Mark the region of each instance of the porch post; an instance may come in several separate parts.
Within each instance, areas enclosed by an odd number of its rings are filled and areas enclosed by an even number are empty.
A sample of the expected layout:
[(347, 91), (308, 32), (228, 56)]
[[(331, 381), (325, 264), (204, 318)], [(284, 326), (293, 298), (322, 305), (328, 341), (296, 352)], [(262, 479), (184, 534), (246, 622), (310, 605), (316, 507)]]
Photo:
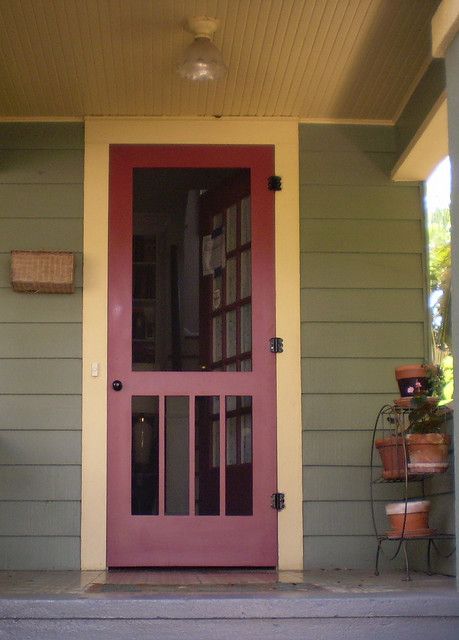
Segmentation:
[[(455, 527), (456, 541), (459, 541), (459, 34), (456, 35), (446, 51), (445, 57), (447, 88), (449, 153), (451, 162), (451, 173), (452, 183), (451, 187), (452, 257), (452, 321), (453, 351), (455, 359), (455, 367), (454, 432), (455, 472)], [(459, 554), (456, 552), (456, 580), (459, 589)]]
[[(452, 185), (451, 194), (452, 250), (452, 321), (453, 351), (455, 359), (454, 438), (455, 464), (455, 527), (456, 541), (459, 540), (459, 34), (457, 34), (447, 50), (445, 58), (447, 85), (449, 153), (451, 162)], [(456, 552), (456, 568), (457, 584), (459, 589), (459, 563), (458, 556)]]

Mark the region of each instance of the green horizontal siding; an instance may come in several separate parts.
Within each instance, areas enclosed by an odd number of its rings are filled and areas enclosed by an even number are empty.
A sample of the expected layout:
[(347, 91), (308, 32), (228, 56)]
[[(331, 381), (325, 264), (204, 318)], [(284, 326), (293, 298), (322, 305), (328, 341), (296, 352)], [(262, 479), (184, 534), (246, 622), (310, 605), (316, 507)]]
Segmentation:
[(305, 288), (376, 288), (423, 289), (422, 259), (420, 254), (388, 254), (370, 253), (366, 254), (352, 253), (344, 255), (340, 253), (309, 253), (303, 252), (301, 256), (301, 280)]
[(375, 421), (377, 408), (393, 401), (397, 391), (385, 394), (362, 394), (359, 389), (353, 394), (337, 394), (328, 386), (320, 394), (303, 393), (302, 402), (303, 430), (355, 430), (362, 429), (367, 430), (372, 429)]
[(80, 501), (23, 501), (17, 502), (9, 501), (2, 504), (2, 517), (0, 521), (0, 536), (12, 536), (16, 535), (23, 536), (78, 536), (80, 532)]
[(1, 400), (1, 428), (10, 430), (17, 429), (54, 429), (61, 430), (70, 429), (74, 430), (81, 428), (81, 399), (79, 395), (24, 395), (2, 395)]
[(0, 564), (6, 570), (71, 570), (80, 565), (80, 536), (70, 537), (57, 536), (41, 537), (13, 536), (1, 538), (0, 551)]
[(382, 357), (423, 359), (423, 343), (424, 327), (423, 323), (342, 323), (336, 322), (330, 323), (320, 322), (312, 323), (302, 324), (302, 331), (303, 357), (318, 357), (369, 358)]
[[(421, 191), (418, 184), (394, 185), (390, 180), (390, 171), (396, 159), (397, 133), (394, 127), (302, 125), (300, 129), (301, 297), (304, 534), (305, 567), (370, 568), (376, 549), (371, 520), (370, 497), (370, 462), (372, 431), (378, 409), (398, 395), (394, 371), (396, 365), (423, 360), (425, 335), (424, 258)], [(384, 501), (400, 498), (400, 485), (378, 485), (373, 492), (377, 500), (378, 525), (385, 531)], [(374, 454), (375, 475), (379, 474), (379, 456)], [(418, 485), (409, 490), (417, 496)]]
[(315, 152), (300, 152), (300, 161), (301, 167), (300, 184), (343, 185), (383, 185), (387, 183), (394, 161), (394, 156), (390, 153), (376, 153), (344, 151), (345, 152), (324, 150)]
[(50, 321), (63, 324), (70, 323), (81, 323), (82, 311), (82, 290), (78, 289), (72, 295), (39, 294), (23, 295), (13, 291), (10, 287), (4, 286), (0, 291), (0, 323), (21, 323), (26, 319), (28, 323), (45, 323)]
[[(332, 531), (334, 535), (343, 536), (371, 536), (374, 532), (372, 521), (371, 511), (368, 500), (354, 501), (347, 500), (320, 502), (305, 502), (303, 507), (304, 523), (304, 535), (309, 536), (328, 536)], [(383, 534), (388, 528), (388, 523), (384, 509), (384, 502), (375, 501), (374, 506), (376, 525), (378, 533)]]
[[(394, 129), (383, 126), (360, 127), (352, 125), (346, 125), (334, 126), (317, 124), (310, 126), (300, 126), (299, 133), (300, 147), (301, 153), (312, 152), (327, 153), (331, 151), (341, 153), (349, 152), (354, 155), (367, 152), (393, 153), (397, 151), (397, 133)], [(307, 175), (302, 174), (302, 179), (307, 179)]]
[(0, 357), (7, 358), (81, 358), (81, 324), (77, 323), (70, 324), (48, 323), (36, 324), (23, 323), (19, 324), (5, 324), (0, 335)]
[(38, 359), (4, 359), (0, 371), (0, 386), (3, 394), (81, 394), (81, 359), (60, 359), (56, 358), (46, 359), (36, 358)]
[(19, 150), (2, 150), (2, 162), (1, 183), (6, 184), (27, 184), (31, 183), (52, 184), (82, 184), (83, 178), (83, 151), (75, 150), (34, 150), (23, 149)]
[(34, 218), (41, 219), (52, 218), (56, 220), (64, 218), (82, 218), (83, 206), (83, 192), (81, 184), (23, 184), (20, 189), (14, 184), (0, 184), (0, 218)]
[(16, 466), (4, 466), (0, 468), (0, 501), (79, 501), (81, 496), (81, 470), (79, 466), (54, 465), (50, 466), (20, 465)]
[(395, 253), (418, 254), (420, 245), (422, 241), (422, 231), (420, 221), (342, 220), (302, 220), (301, 251), (312, 253), (330, 252), (335, 253)]
[(53, 251), (80, 251), (82, 244), (82, 220), (73, 218), (53, 219), (8, 218), (2, 220), (2, 234), (0, 238), (0, 252), (9, 252), (11, 248), (22, 250), (38, 249)]
[(351, 185), (327, 185), (326, 190), (322, 185), (308, 184), (302, 184), (300, 188), (301, 210), (301, 219), (346, 219), (357, 220), (361, 219), (374, 220), (420, 220), (420, 194), (418, 190), (399, 184), (396, 188), (388, 189), (387, 185), (381, 186)]
[(61, 149), (77, 149), (82, 150), (84, 147), (84, 124), (74, 123), (34, 123), (2, 123), (0, 134), (0, 149), (48, 149), (52, 150)]
[(308, 393), (322, 393), (332, 394), (336, 393), (367, 394), (388, 394), (393, 392), (396, 397), (398, 391), (394, 375), (394, 368), (403, 363), (407, 364), (417, 362), (419, 358), (386, 359), (380, 358), (367, 359), (359, 358), (310, 358), (304, 357), (301, 362), (304, 389), (308, 389)]
[[(371, 572), (375, 564), (377, 542), (374, 535), (354, 535), (350, 536), (330, 535), (328, 536), (305, 536), (304, 541), (304, 557), (313, 559), (313, 566), (328, 569), (364, 569)], [(396, 560), (390, 563), (386, 556), (382, 556), (379, 566), (380, 570), (387, 570), (392, 571), (403, 568), (403, 554), (400, 553)], [(392, 555), (396, 551), (395, 543), (388, 543), (384, 546), (387, 553)], [(337, 570), (337, 581), (341, 573)], [(341, 587), (338, 582), (337, 588)]]
[[(340, 466), (344, 467), (349, 466), (370, 466), (371, 440), (372, 434), (371, 430), (366, 431), (362, 430), (350, 431), (310, 431), (308, 430), (303, 432), (303, 464), (307, 466)], [(310, 497), (306, 493), (305, 498)]]
[[(308, 488), (308, 502), (366, 501), (370, 500), (370, 472), (368, 467), (360, 467), (336, 466), (332, 467), (318, 466), (304, 466), (303, 471), (303, 482)], [(376, 500), (380, 501), (385, 500), (398, 501), (400, 497), (400, 485), (395, 483), (378, 483), (373, 485), (373, 493)], [(409, 496), (418, 496), (420, 488), (419, 483), (409, 483)], [(364, 508), (368, 509), (368, 502)], [(374, 478), (378, 475), (375, 471)]]
[(425, 304), (422, 289), (382, 289), (378, 288), (366, 289), (340, 289), (336, 288), (322, 289), (302, 288), (301, 293), (301, 300), (302, 318), (304, 322), (339, 322), (343, 323), (352, 322), (386, 323), (413, 322), (418, 322), (423, 316)]
[[(81, 345), (82, 291), (83, 175), (84, 125), (69, 123), (1, 123), (0, 128), (0, 145), (2, 160), (0, 179), (0, 499), (0, 569), (78, 569), (80, 564), (81, 434)], [(13, 292), (10, 283), (10, 254), (12, 250), (72, 251), (76, 257), (76, 292), (72, 294), (30, 294)]]
[(0, 464), (9, 465), (81, 465), (81, 431), (29, 431), (25, 430), (15, 431), (1, 430), (0, 435)]

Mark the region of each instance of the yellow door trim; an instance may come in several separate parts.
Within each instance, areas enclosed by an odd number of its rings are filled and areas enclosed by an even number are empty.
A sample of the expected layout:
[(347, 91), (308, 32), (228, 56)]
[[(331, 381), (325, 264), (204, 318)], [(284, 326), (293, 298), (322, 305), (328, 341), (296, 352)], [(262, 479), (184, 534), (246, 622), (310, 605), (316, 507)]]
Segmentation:
[[(276, 194), (276, 312), (277, 334), (284, 339), (285, 351), (277, 356), (278, 490), (286, 494), (287, 509), (279, 513), (279, 569), (301, 569), (303, 564), (301, 421), (300, 316), (298, 122), (290, 120), (217, 119), (124, 119), (88, 118), (85, 122), (84, 242), (83, 323), (83, 393), (81, 569), (103, 569), (106, 565), (106, 457), (107, 423), (107, 325), (108, 163), (109, 144), (275, 144), (276, 173), (282, 176), (283, 189)], [(99, 376), (92, 376), (94, 362), (99, 364)]]

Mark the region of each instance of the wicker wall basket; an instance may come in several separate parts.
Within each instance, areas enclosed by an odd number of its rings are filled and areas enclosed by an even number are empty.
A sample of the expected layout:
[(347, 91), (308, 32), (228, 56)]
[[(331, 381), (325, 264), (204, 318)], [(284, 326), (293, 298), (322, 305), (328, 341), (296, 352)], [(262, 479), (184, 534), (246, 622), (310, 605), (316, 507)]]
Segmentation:
[(11, 251), (11, 280), (12, 288), (18, 292), (51, 293), (74, 293), (74, 273), (75, 267), (74, 254), (70, 252), (24, 251)]

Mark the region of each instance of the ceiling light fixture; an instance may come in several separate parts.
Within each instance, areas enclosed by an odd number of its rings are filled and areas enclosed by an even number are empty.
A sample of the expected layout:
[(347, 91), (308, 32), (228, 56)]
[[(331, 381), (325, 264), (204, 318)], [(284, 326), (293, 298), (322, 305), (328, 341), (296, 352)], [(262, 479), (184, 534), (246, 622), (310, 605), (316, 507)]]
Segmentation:
[(193, 34), (195, 39), (187, 48), (185, 51), (183, 59), (178, 68), (178, 72), (181, 77), (190, 80), (218, 80), (226, 73), (227, 68), (223, 60), (222, 55), (218, 48), (213, 44), (211, 40), (213, 34), (217, 29), (220, 23), (217, 19), (205, 16), (188, 17), (186, 21), (185, 29)]

